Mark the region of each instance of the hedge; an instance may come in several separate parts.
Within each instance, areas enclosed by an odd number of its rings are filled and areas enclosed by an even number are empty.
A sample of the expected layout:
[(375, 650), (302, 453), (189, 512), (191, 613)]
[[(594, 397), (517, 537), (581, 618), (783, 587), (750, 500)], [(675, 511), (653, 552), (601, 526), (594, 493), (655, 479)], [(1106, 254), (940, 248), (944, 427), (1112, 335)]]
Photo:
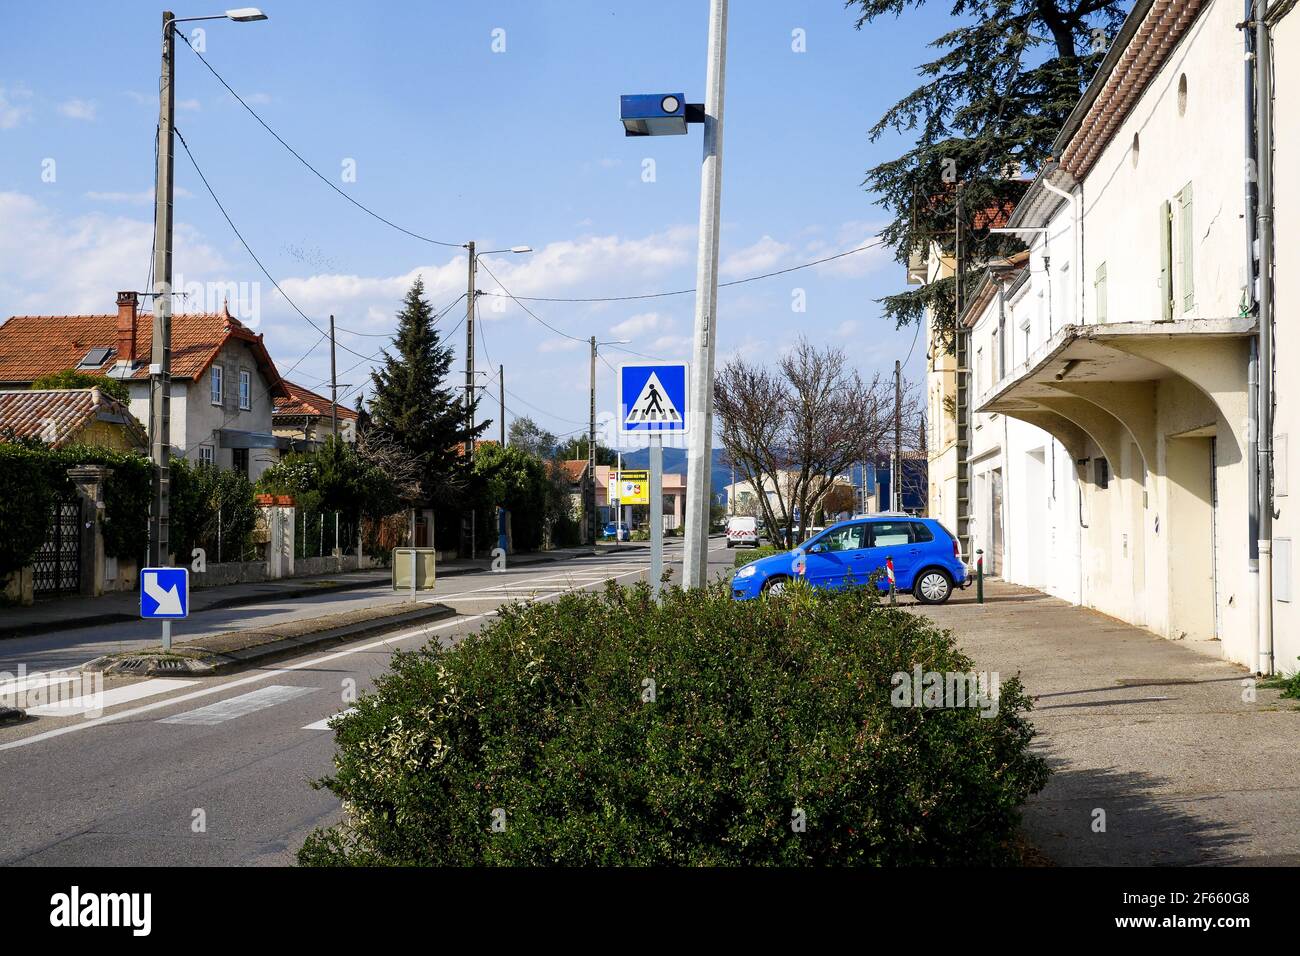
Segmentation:
[(969, 708), (931, 709), (891, 706), (892, 677), (896, 672), (973, 670), (950, 637), (920, 616), (883, 606), (870, 588), (828, 593), (795, 587), (777, 598), (734, 603), (721, 585), (704, 592), (670, 588), (657, 606), (644, 584), (624, 589), (610, 583), (604, 593), (573, 592), (554, 602), (510, 605), (482, 631), (450, 649), (434, 643), (400, 655), (352, 711), (336, 720), (336, 773), (315, 783), (339, 796), (346, 811), (342, 823), (311, 833), (297, 855), (302, 865), (909, 865), (1010, 863), (1020, 807), (1048, 778), (1046, 763), (1030, 751), (1029, 701), (1016, 679), (1005, 680), (992, 717)]
[(756, 548), (736, 548), (734, 567), (738, 568), (758, 560), (772, 556), (776, 554), (784, 553), (785, 549), (772, 546), (760, 546)]
[(147, 548), (149, 507), (152, 483), (152, 466), (147, 458), (96, 446), (72, 445), (56, 449), (31, 441), (0, 444), (0, 576), (28, 565), (45, 538), (55, 500), (72, 496), (76, 489), (66, 470), (79, 465), (99, 465), (112, 470), (104, 486), (105, 509), (103, 530), (107, 555), (125, 559), (142, 559)]

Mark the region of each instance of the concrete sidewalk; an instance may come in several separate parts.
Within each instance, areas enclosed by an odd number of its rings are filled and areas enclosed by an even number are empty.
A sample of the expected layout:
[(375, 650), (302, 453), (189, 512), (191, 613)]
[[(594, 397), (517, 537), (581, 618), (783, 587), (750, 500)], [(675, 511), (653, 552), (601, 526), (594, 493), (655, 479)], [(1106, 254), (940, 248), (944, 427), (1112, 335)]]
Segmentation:
[[(1300, 865), (1300, 706), (1273, 690), (1259, 689), (1254, 703), (1243, 700), (1247, 670), (1217, 658), (1217, 641), (1196, 645), (1173, 641), (1029, 589), (987, 581), (987, 604), (975, 604), (974, 588), (958, 594), (947, 606), (914, 608), (949, 630), (981, 670), (997, 670), (1003, 681), (1019, 672), (1028, 692), (1037, 699), (1030, 717), (1040, 735), (1034, 743), (1055, 770), (1045, 790), (1030, 801), (1025, 813), (1026, 836), (1054, 862), (1063, 865)], [(1095, 832), (1100, 811), (1104, 812), (1105, 832)]]
[[(139, 593), (132, 590), (96, 597), (75, 597), (40, 601), (29, 607), (7, 607), (0, 610), (0, 638), (33, 635), (70, 629), (139, 620)], [(391, 569), (379, 569), (204, 588), (191, 588), (190, 613), (195, 614), (214, 609), (231, 608), (377, 586), (391, 581)], [(585, 557), (607, 552), (602, 545), (511, 555), (507, 562), (513, 567)], [(436, 570), (439, 577), (490, 571), (491, 559), (462, 559), (439, 563)], [(638, 546), (623, 544), (622, 548), (632, 550)]]

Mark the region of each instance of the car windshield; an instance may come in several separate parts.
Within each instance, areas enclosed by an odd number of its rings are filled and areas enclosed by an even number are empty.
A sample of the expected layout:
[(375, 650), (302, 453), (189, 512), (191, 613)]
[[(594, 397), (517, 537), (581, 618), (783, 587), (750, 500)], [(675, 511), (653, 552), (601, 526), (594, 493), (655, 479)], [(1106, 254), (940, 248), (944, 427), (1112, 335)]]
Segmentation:
[(816, 545), (823, 545), (827, 551), (835, 552), (860, 549), (866, 547), (865, 538), (865, 525), (859, 524), (853, 524), (844, 526), (831, 528), (816, 535), (806, 542), (805, 548), (811, 548)]

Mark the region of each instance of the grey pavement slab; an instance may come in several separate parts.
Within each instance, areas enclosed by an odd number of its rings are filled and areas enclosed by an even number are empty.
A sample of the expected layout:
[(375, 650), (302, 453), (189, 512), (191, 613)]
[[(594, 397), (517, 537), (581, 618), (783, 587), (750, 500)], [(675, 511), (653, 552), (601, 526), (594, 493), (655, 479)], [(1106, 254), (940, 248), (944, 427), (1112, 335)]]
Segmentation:
[(997, 670), (1004, 681), (1018, 672), (1036, 703), (1030, 717), (1040, 735), (1035, 744), (1055, 770), (1046, 789), (1030, 801), (1025, 814), (1026, 836), (1054, 862), (1063, 865), (1300, 865), (1300, 706), (1275, 690), (1259, 689), (1255, 701), (1246, 700), (1250, 673), (1220, 658), (1218, 642), (1174, 641), (1026, 588), (990, 580), (986, 605), (978, 605), (972, 588), (942, 607), (914, 607), (950, 631), (980, 669)]

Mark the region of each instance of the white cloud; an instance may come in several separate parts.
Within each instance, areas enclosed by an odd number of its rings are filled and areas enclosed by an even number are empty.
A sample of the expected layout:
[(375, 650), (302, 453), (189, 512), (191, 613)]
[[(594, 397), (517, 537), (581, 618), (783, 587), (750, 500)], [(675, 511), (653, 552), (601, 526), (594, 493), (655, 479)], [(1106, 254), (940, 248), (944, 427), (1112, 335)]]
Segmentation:
[(87, 121), (93, 121), (96, 117), (97, 106), (95, 102), (77, 98), (73, 98), (62, 103), (58, 106), (58, 110), (63, 116), (73, 119)]
[(550, 337), (543, 340), (537, 347), (537, 351), (541, 353), (568, 352), (584, 347), (584, 343), (571, 339), (554, 337)]
[(614, 325), (609, 330), (610, 334), (616, 338), (634, 338), (665, 327), (671, 323), (658, 313), (651, 312), (638, 314)]
[[(85, 198), (99, 202), (135, 205), (152, 205), (155, 201), (155, 193), (153, 189), (134, 192), (112, 191), (88, 191), (84, 194)], [(182, 187), (174, 187), (174, 195), (178, 198), (188, 198), (193, 194)]]
[(718, 269), (723, 276), (740, 277), (765, 271), (784, 259), (791, 252), (791, 247), (774, 239), (766, 234), (760, 240), (725, 257)]
[(31, 97), (30, 91), (23, 87), (16, 88), (0, 86), (0, 130), (13, 128), (17, 126), (29, 117), (32, 112), (28, 103)]
[(175, 108), (179, 111), (187, 111), (191, 112), (201, 110), (201, 102), (195, 98), (181, 99), (176, 101)]
[[(141, 288), (147, 275), (154, 231), (151, 220), (95, 213), (69, 218), (58, 215), (26, 194), (0, 191), (0, 219), (7, 227), (0, 231), (0, 302), (5, 303), (6, 314), (65, 314), (114, 312), (116, 290)], [(230, 267), (219, 253), (185, 223), (175, 228), (175, 262), (188, 279), (227, 279)]]

